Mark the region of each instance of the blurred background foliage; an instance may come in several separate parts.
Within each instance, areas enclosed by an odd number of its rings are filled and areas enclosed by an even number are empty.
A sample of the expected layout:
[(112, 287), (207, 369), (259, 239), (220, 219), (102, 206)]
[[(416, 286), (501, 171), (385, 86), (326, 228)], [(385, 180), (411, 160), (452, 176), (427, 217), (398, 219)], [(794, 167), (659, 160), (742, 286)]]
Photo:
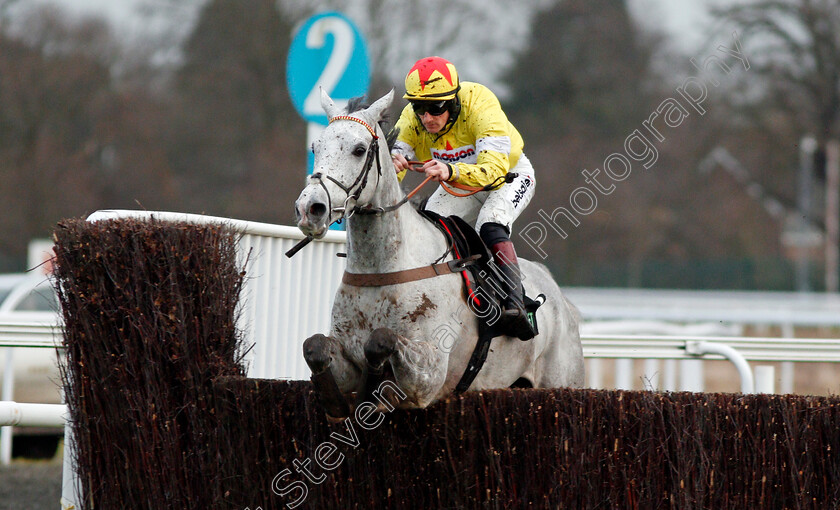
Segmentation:
[[(569, 202), (571, 191), (586, 184), (582, 170), (601, 168), (607, 155), (624, 150), (624, 142), (686, 78), (699, 73), (693, 64), (732, 46), (735, 30), (752, 65), (747, 71), (731, 58), (732, 73), (717, 73), (721, 86), (709, 88), (705, 115), (693, 114), (658, 143), (659, 159), (649, 170), (637, 164), (611, 195), (599, 195), (598, 207), (564, 238), (551, 234), (543, 246), (549, 256), (546, 262), (562, 285), (789, 290), (795, 286), (791, 252), (781, 241), (785, 217), (771, 214), (712, 154), (728, 154), (765, 193), (792, 215), (805, 215), (821, 226), (824, 175), (816, 171), (811, 211), (796, 211), (801, 137), (813, 134), (820, 148), (840, 130), (840, 0), (761, 0), (714, 9), (705, 44), (686, 53), (651, 20), (641, 23), (624, 0), (536, 0), (528, 2), (430, 0), (421, 6), (394, 0), (368, 0), (355, 2), (284, 0), (138, 0), (135, 14), (148, 31), (126, 35), (106, 20), (73, 15), (50, 3), (0, 0), (0, 271), (23, 271), (28, 240), (49, 235), (58, 220), (108, 208), (139, 208), (198, 213), (293, 225), (293, 202), (302, 187), (306, 161), (306, 124), (293, 109), (286, 87), (286, 55), (296, 25), (318, 10), (340, 8), (360, 26), (368, 41), (373, 64), (372, 99), (393, 87), (401, 92), (404, 73), (417, 58), (435, 53), (454, 61), (463, 79), (486, 83), (499, 93), (509, 117), (526, 138), (526, 151), (538, 172), (538, 193), (516, 226), (521, 228)], [(809, 275), (814, 289), (821, 289), (821, 251), (816, 250)], [(522, 256), (534, 256), (518, 239)]]

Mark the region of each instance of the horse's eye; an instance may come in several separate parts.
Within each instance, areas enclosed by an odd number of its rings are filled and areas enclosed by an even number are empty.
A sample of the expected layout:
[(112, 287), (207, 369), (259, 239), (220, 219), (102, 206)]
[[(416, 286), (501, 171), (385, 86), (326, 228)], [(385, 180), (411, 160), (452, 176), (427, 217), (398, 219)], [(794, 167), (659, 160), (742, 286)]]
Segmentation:
[(364, 146), (358, 145), (353, 149), (352, 153), (354, 156), (359, 157), (363, 156), (366, 152), (366, 150)]

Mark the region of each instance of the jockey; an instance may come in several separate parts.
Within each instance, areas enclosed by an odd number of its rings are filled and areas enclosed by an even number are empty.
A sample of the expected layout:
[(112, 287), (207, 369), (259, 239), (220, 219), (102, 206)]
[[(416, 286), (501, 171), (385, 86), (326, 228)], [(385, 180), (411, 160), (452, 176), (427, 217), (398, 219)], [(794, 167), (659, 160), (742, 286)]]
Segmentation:
[[(399, 134), (392, 152), (392, 159), (401, 181), (410, 166), (409, 161), (417, 159), (427, 160), (421, 170), (437, 181), (444, 181), (476, 187), (497, 183), (494, 189), (466, 197), (453, 196), (440, 187), (428, 200), (426, 208), (443, 216), (456, 215), (474, 225), (503, 275), (506, 296), (502, 304), (501, 326), (507, 334), (525, 340), (532, 338), (534, 333), (524, 308), (523, 291), (517, 258), (510, 236), (512, 224), (529, 203), (534, 193), (535, 180), (533, 167), (523, 153), (523, 139), (504, 113), (496, 96), (486, 87), (478, 83), (460, 82), (455, 65), (440, 57), (427, 57), (417, 61), (405, 77), (406, 93), (403, 97), (409, 101), (396, 124)], [(519, 174), (512, 182), (505, 184), (504, 178), (510, 171)]]

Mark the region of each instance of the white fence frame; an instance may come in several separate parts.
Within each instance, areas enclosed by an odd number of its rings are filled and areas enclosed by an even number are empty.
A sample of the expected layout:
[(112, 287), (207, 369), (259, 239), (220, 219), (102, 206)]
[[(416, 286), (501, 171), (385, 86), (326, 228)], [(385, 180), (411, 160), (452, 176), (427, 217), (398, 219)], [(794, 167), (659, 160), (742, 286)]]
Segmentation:
[[(34, 273), (21, 281), (0, 304), (0, 352), (4, 353), (4, 367), (2, 391), (0, 391), (0, 401), (12, 401), (15, 383), (15, 347), (48, 348), (56, 348), (55, 334), (59, 325), (60, 318), (53, 312), (31, 311), (21, 311), (16, 309), (31, 293), (48, 282), (48, 277), (40, 273)], [(11, 426), (1, 426), (0, 431), (0, 465), (7, 465), (11, 462), (13, 431)]]
[[(72, 457), (72, 445), (73, 437), (71, 425), (67, 419), (69, 412), (66, 404), (21, 403), (11, 401), (9, 395), (11, 391), (10, 385), (4, 381), (4, 400), (0, 400), (0, 427), (2, 427), (2, 439), (0, 443), (2, 465), (9, 465), (11, 458), (12, 437), (11, 430), (12, 426), (25, 427), (52, 427), (64, 429), (64, 440), (62, 478), (62, 494), (59, 507), (64, 510), (76, 509), (77, 479), (75, 475), (75, 464)], [(60, 349), (62, 329), (60, 325), (48, 322), (32, 323), (16, 323), (4, 322), (0, 318), (0, 346), (6, 351), (8, 360), (12, 359), (11, 355), (12, 349), (26, 348)], [(13, 370), (7, 365), (4, 380), (13, 376)]]

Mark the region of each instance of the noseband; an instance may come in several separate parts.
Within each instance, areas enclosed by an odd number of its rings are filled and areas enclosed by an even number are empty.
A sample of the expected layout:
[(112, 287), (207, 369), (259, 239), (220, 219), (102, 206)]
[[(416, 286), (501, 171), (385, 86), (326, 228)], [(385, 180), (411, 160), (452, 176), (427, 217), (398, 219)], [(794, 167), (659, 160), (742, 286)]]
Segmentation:
[[(369, 124), (362, 120), (351, 116), (342, 115), (333, 117), (329, 121), (330, 124), (339, 120), (349, 120), (360, 124), (364, 126), (372, 136), (372, 140), (368, 148), (365, 162), (362, 171), (351, 185), (346, 186), (334, 178), (328, 175), (322, 175), (320, 172), (311, 174), (311, 178), (318, 179), (319, 183), (326, 193), (329, 203), (329, 210), (332, 212), (338, 212), (347, 218), (351, 217), (354, 213), (365, 211), (357, 206), (352, 207), (348, 213), (348, 206), (351, 200), (355, 203), (360, 196), (362, 191), (366, 187), (369, 175), (374, 162), (376, 162), (378, 176), (381, 177), (382, 168), (380, 163), (379, 150), (379, 138), (375, 131)], [(331, 181), (344, 191), (347, 196), (343, 207), (332, 208), (330, 194), (323, 182), (323, 177)], [(351, 190), (358, 185), (355, 191)]]

